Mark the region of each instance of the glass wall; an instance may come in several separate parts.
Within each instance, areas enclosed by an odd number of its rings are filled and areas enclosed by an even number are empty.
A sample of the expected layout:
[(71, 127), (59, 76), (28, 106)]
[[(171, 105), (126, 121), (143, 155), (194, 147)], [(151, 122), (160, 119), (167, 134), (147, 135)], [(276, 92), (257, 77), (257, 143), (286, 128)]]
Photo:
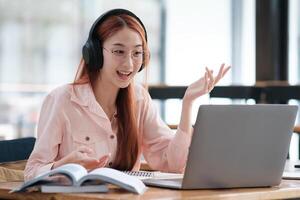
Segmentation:
[[(205, 66), (212, 68), (216, 74), (222, 62), (231, 65), (232, 69), (218, 85), (255, 85), (255, 0), (191, 0), (187, 1), (175, 0), (128, 0), (124, 1), (114, 0), (54, 0), (50, 1), (28, 0), (0, 0), (0, 139), (8, 139), (35, 135), (40, 106), (46, 94), (59, 85), (66, 84), (73, 81), (81, 55), (81, 49), (86, 40), (91, 26), (95, 19), (105, 11), (114, 8), (127, 8), (136, 13), (146, 25), (151, 56), (151, 61), (148, 70), (148, 84), (188, 85), (200, 78), (204, 73)], [(299, 84), (300, 76), (300, 2), (296, 0), (289, 0), (289, 84)], [(181, 100), (167, 100), (165, 104), (164, 120), (169, 124), (178, 124), (180, 118), (181, 106)], [(196, 116), (197, 108), (200, 104), (213, 103), (233, 103), (228, 99), (212, 99), (207, 94), (194, 103), (193, 120)], [(290, 154), (291, 158), (298, 158), (298, 135), (293, 135)], [(143, 82), (145, 78), (145, 70), (137, 76), (137, 82)], [(299, 104), (299, 101), (290, 101), (290, 104)], [(256, 103), (251, 101), (241, 103)], [(156, 101), (158, 108), (160, 102)]]
[[(161, 2), (154, 0), (141, 1), (133, 0), (122, 1), (114, 0), (110, 1), (100, 0), (71, 0), (49, 1), (29, 0), (25, 1), (17, 0), (0, 0), (0, 117), (0, 138), (7, 139), (34, 135), (40, 108), (43, 99), (47, 92), (60, 85), (69, 83), (73, 81), (81, 55), (81, 48), (86, 40), (91, 26), (95, 19), (107, 10), (120, 7), (129, 9), (136, 13), (146, 25), (148, 34), (149, 44), (151, 51), (151, 61), (149, 69), (149, 77), (148, 81), (151, 85), (160, 82), (159, 75), (160, 64), (159, 55), (159, 51), (161, 47), (160, 37), (161, 21)], [(144, 74), (139, 74), (138, 81), (144, 81)]]
[(299, 71), (300, 65), (300, 57), (299, 59), (300, 51), (300, 2), (297, 0), (289, 0), (289, 42), (288, 46), (289, 46), (288, 52), (289, 74), (289, 83), (292, 84), (299, 84), (300, 80), (300, 69)]
[[(289, 41), (288, 46), (288, 62), (289, 70), (288, 68), (289, 83), (292, 85), (299, 84), (300, 82), (300, 61), (299, 57), (300, 53), (300, 2), (297, 0), (289, 0), (289, 26), (288, 31), (289, 35), (288, 36)], [(294, 134), (292, 139), (291, 146), (291, 159), (298, 160), (299, 158), (299, 150), (298, 152), (299, 146), (299, 136), (298, 134)], [(289, 104), (299, 105), (299, 101), (293, 100), (289, 100)], [(296, 124), (300, 124), (299, 115), (297, 118)]]
[[(215, 75), (217, 72), (222, 62), (232, 66), (231, 70), (218, 85), (228, 85), (232, 84), (247, 85), (253, 85), (255, 82), (255, 0), (226, 0), (222, 1), (216, 0), (191, 0), (187, 2), (178, 0), (169, 0), (167, 3), (167, 43), (166, 54), (167, 58), (166, 67), (166, 83), (169, 85), (188, 85), (200, 78), (204, 74), (206, 66), (214, 70)], [(166, 100), (166, 121), (170, 124), (177, 124), (180, 118), (181, 104), (181, 100)], [(216, 103), (233, 103), (228, 99), (210, 99), (208, 95), (195, 102), (193, 112), (193, 119), (195, 119), (199, 104)]]
[[(151, 53), (151, 61), (148, 70), (148, 84), (189, 85), (203, 74), (205, 66), (211, 67), (216, 72), (222, 62), (232, 65), (232, 71), (218, 84), (222, 85), (237, 84), (250, 85), (254, 83), (254, 31), (254, 9), (255, 5), (254, 0), (246, 0), (242, 1), (232, 0), (219, 1), (191, 0), (187, 2), (178, 0), (167, 0), (163, 1), (149, 0), (142, 1), (134, 0), (121, 1), (89, 0), (66, 0), (45, 2), (36, 0), (21, 1), (17, 0), (0, 0), (0, 109), (0, 137), (11, 138), (34, 135), (40, 107), (45, 94), (59, 85), (72, 82), (81, 56), (81, 48), (87, 37), (91, 25), (100, 14), (109, 9), (119, 7), (130, 9), (140, 17), (147, 28)], [(165, 117), (166, 123), (177, 124), (180, 116), (181, 101), (168, 100), (166, 104)], [(218, 99), (210, 99), (206, 96), (196, 101), (195, 108), (201, 103), (230, 103), (230, 100)], [(143, 81), (145, 77), (145, 71), (138, 76), (138, 81)], [(166, 55), (165, 62), (161, 60), (163, 53)], [(160, 74), (164, 68), (165, 74)]]

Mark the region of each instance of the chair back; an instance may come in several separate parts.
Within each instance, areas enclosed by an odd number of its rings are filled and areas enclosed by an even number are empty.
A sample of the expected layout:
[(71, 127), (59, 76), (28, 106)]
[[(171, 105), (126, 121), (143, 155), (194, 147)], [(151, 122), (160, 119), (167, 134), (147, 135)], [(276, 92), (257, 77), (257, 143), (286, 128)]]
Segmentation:
[(10, 140), (4, 140), (0, 141), (0, 162), (9, 162), (13, 161), (24, 160), (28, 159), (34, 147), (35, 141), (36, 139), (33, 137), (25, 137), (27, 138), (22, 138)]

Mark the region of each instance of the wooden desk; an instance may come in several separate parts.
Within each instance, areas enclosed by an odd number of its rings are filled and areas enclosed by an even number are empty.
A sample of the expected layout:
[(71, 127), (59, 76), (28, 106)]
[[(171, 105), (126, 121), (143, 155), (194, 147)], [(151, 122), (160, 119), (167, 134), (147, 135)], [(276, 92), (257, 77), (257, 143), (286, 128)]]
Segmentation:
[(20, 199), (41, 200), (45, 199), (50, 200), (87, 200), (110, 199), (140, 199), (138, 200), (147, 199), (207, 199), (220, 199), (224, 200), (229, 199), (237, 199), (241, 200), (246, 199), (280, 199), (295, 198), (300, 197), (300, 180), (283, 180), (281, 184), (277, 187), (263, 188), (230, 189), (216, 190), (174, 190), (154, 188), (150, 188), (142, 195), (136, 195), (114, 187), (110, 188), (109, 192), (105, 194), (100, 193), (86, 194), (44, 194), (36, 192), (34, 193), (21, 193), (7, 194), (10, 189), (21, 184), (17, 182), (0, 183), (0, 199)]
[[(12, 182), (0, 183), (0, 199), (39, 200), (88, 200), (111, 199), (136, 199), (140, 200), (147, 199), (197, 199), (201, 200), (217, 199), (236, 199), (240, 200), (263, 199), (277, 199), (300, 198), (300, 180), (282, 180), (281, 184), (275, 187), (257, 188), (231, 189), (205, 190), (177, 190), (163, 189), (151, 187), (142, 195), (137, 195), (118, 188), (111, 185), (108, 193), (97, 193), (89, 194), (85, 193), (77, 194), (45, 194), (37, 192), (31, 193), (16, 193), (10, 194), (7, 192), (23, 183), (19, 182)], [(295, 170), (294, 165), (296, 164), (300, 164), (300, 161), (287, 161), (285, 168), (286, 171), (291, 171)]]

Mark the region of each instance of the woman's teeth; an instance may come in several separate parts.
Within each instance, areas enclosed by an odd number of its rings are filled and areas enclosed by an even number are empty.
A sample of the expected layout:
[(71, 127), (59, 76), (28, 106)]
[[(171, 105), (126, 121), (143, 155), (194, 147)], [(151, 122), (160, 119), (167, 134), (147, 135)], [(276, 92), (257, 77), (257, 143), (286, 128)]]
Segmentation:
[(120, 73), (122, 75), (128, 75), (132, 72), (124, 72), (118, 71), (118, 73)]
[(117, 71), (117, 73), (120, 78), (124, 80), (128, 78), (129, 76), (129, 74), (130, 76), (132, 72), (125, 72)]

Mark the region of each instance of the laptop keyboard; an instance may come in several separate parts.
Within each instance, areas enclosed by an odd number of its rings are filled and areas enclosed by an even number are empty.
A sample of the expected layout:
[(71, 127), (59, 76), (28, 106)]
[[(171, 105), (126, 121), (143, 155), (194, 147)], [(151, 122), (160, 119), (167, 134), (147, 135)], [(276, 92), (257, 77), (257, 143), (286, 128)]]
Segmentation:
[(153, 178), (154, 176), (154, 172), (146, 171), (124, 171), (125, 174), (126, 172), (126, 174), (140, 178)]
[(145, 179), (162, 179), (166, 180), (168, 179), (172, 180), (177, 179), (181, 179), (183, 178), (183, 174), (173, 173), (167, 173), (156, 171), (125, 171), (123, 172), (129, 175), (134, 176), (142, 180)]

